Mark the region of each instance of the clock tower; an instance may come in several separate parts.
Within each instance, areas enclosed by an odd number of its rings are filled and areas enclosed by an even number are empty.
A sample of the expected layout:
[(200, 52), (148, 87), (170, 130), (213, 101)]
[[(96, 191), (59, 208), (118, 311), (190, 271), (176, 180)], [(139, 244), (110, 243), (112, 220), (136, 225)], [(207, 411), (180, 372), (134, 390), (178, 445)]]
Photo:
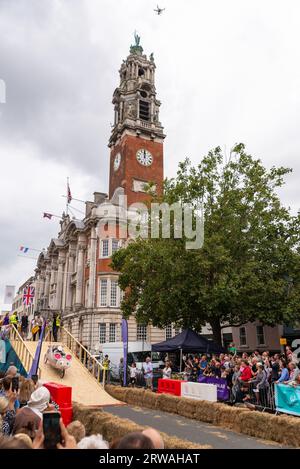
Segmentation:
[(144, 55), (139, 36), (135, 33), (135, 44), (130, 47), (130, 55), (123, 62), (120, 69), (120, 85), (113, 93), (114, 117), (114, 123), (109, 142), (110, 152), (110, 172), (109, 195), (111, 199), (117, 189), (122, 187), (127, 195), (127, 202), (128, 206), (133, 203), (146, 201), (149, 197), (145, 191), (148, 184), (152, 184), (153, 189), (159, 194), (162, 190), (163, 178), (163, 141), (165, 137), (162, 126), (159, 120), (159, 109), (161, 102), (156, 98), (155, 77), (155, 65), (152, 53), (149, 58)]

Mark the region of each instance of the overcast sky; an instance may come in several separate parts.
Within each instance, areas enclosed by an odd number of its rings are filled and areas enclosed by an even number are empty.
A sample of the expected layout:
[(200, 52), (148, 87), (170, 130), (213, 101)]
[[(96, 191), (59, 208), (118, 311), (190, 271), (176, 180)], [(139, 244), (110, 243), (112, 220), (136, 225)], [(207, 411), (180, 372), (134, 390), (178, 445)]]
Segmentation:
[(0, 79), (6, 83), (6, 104), (0, 104), (0, 145), (1, 167), (0, 190), (1, 206), (0, 255), (0, 309), (6, 284), (18, 285), (33, 273), (36, 260), (19, 257), (18, 247), (22, 245), (42, 249), (58, 231), (58, 220), (41, 219), (43, 210), (60, 215), (66, 203), (61, 196), (65, 191), (66, 179), (69, 175), (73, 197), (90, 200), (94, 191), (107, 192), (109, 152), (107, 144), (113, 119), (112, 94), (119, 82), (118, 72), (121, 62), (128, 54), (134, 30), (138, 31), (145, 54), (153, 52), (157, 66), (156, 81), (158, 96), (162, 103), (160, 118), (167, 134), (165, 142), (165, 176), (174, 176), (178, 162), (188, 156), (196, 164), (209, 149), (218, 145), (229, 150), (235, 142), (244, 142), (251, 154), (262, 159), (265, 165), (285, 165), (295, 168), (281, 194), (284, 203), (296, 210), (300, 207), (299, 181), (300, 171), (300, 27), (300, 0), (284, 2), (277, 0), (160, 0), (160, 5), (167, 8), (161, 16), (154, 14), (157, 0), (0, 0)]

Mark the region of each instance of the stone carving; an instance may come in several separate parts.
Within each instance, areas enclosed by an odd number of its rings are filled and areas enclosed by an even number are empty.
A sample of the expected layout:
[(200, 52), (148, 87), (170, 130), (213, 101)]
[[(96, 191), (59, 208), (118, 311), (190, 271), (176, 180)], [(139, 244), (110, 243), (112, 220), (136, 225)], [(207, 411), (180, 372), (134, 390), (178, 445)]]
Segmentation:
[(134, 102), (130, 101), (126, 104), (125, 111), (125, 115), (126, 117), (135, 119), (137, 116), (136, 104)]
[(140, 44), (140, 37), (135, 30), (134, 36), (135, 40), (135, 44), (130, 46), (130, 53), (133, 54), (141, 55), (143, 53), (143, 49), (141, 45)]
[(135, 46), (139, 46), (140, 44), (140, 37), (137, 33), (136, 30), (134, 34), (135, 42)]

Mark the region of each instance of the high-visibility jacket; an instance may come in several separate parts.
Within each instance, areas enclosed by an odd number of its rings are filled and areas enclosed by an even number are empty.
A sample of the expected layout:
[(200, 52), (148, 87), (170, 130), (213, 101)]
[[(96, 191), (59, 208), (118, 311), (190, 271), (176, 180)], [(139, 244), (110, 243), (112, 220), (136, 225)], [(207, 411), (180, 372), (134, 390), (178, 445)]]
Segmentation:
[(103, 367), (104, 370), (108, 370), (109, 368), (110, 360), (108, 359), (104, 359), (102, 363)]
[(56, 327), (60, 327), (60, 316), (57, 316), (56, 319), (55, 323)]
[(10, 316), (10, 324), (14, 324), (17, 325), (18, 323), (18, 318), (16, 314), (12, 314), (14, 315)]

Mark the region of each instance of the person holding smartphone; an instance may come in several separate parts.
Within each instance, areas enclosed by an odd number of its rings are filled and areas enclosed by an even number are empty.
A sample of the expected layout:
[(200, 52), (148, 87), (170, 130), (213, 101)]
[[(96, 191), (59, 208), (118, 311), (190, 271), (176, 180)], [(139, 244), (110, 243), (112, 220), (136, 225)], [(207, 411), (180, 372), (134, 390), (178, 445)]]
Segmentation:
[(10, 390), (5, 397), (0, 397), (0, 414), (2, 422), (2, 426), (0, 429), (0, 433), (7, 435), (7, 436), (11, 434), (15, 420), (16, 415), (15, 404), (16, 397), (16, 393)]
[[(54, 428), (56, 428), (57, 434), (59, 437), (59, 441), (55, 444), (55, 448), (60, 449), (76, 449), (77, 445), (74, 436), (70, 435), (67, 430), (61, 418), (58, 421), (58, 417), (53, 415), (47, 416), (44, 424), (41, 420), (35, 439), (33, 441), (33, 449), (44, 449), (50, 445), (54, 445), (54, 440), (57, 441), (58, 437), (53, 435)], [(48, 414), (47, 411), (44, 415)], [(59, 423), (57, 426), (57, 421)], [(48, 413), (51, 414), (51, 412)]]

